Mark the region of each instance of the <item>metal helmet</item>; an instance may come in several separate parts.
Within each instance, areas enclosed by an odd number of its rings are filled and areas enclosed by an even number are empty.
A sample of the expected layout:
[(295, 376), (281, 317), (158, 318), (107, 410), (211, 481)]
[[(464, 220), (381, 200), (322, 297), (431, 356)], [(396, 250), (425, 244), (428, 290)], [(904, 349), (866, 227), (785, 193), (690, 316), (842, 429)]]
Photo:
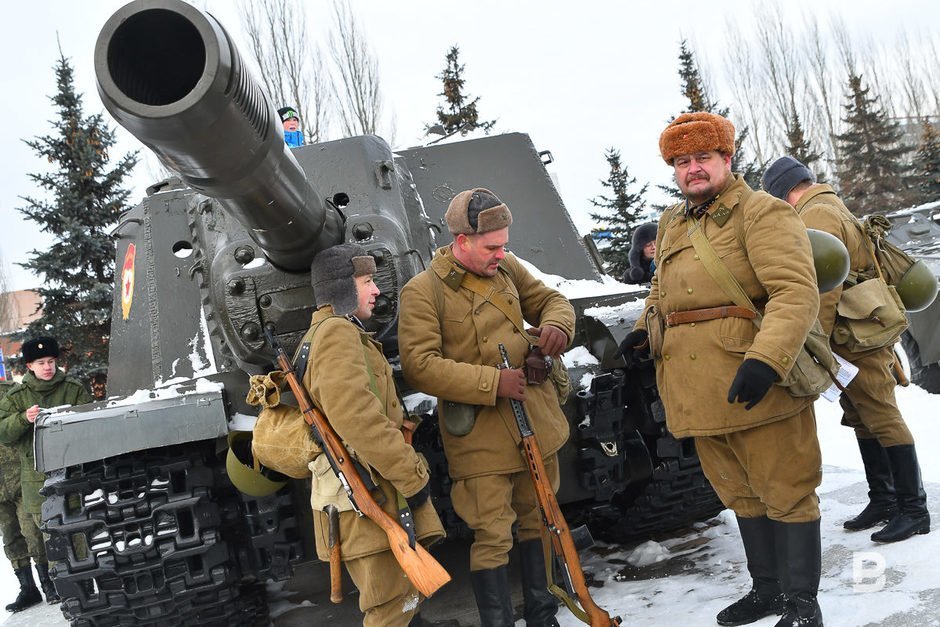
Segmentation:
[(287, 477), (282, 474), (260, 465), (254, 458), (251, 452), (251, 446), (252, 436), (251, 432), (244, 432), (232, 431), (228, 435), (229, 447), (226, 457), (226, 468), (229, 479), (238, 490), (250, 496), (261, 497), (273, 494), (287, 483)]
[(895, 288), (907, 312), (911, 313), (922, 311), (931, 305), (937, 296), (938, 292), (938, 279), (923, 260), (917, 260), (907, 271), (896, 284)]
[(826, 292), (836, 288), (844, 282), (848, 275), (850, 268), (850, 261), (847, 249), (843, 243), (836, 237), (826, 232), (809, 228), (807, 232), (811, 243), (819, 292)]

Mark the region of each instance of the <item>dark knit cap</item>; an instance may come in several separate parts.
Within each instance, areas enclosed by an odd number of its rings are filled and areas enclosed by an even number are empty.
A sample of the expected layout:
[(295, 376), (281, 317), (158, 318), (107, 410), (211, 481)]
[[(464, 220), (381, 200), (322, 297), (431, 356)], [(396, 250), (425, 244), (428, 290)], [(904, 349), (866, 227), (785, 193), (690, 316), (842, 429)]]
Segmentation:
[(299, 116), (297, 112), (292, 106), (286, 106), (278, 109), (278, 113), (282, 122), (286, 121), (289, 119), (294, 118), (299, 119)]
[(680, 115), (668, 125), (661, 135), (659, 143), (661, 154), (667, 164), (672, 165), (675, 158), (684, 155), (689, 155), (701, 152), (717, 151), (730, 156), (735, 153), (735, 127), (729, 120), (719, 115), (705, 112), (694, 112)]
[(776, 160), (767, 168), (762, 177), (761, 182), (762, 189), (773, 196), (785, 201), (789, 192), (801, 182), (806, 181), (815, 182), (815, 176), (805, 165), (793, 157), (786, 155)]
[(53, 338), (44, 336), (31, 339), (23, 343), (22, 348), (23, 362), (29, 363), (44, 357), (51, 357), (58, 358), (60, 355), (60, 350), (57, 341)]
[(340, 315), (347, 315), (355, 312), (358, 306), (358, 296), (354, 278), (369, 274), (374, 274), (376, 270), (375, 260), (359, 244), (341, 244), (326, 249), (317, 254), (311, 265), (311, 280), (317, 308), (332, 304), (334, 312)]
[(445, 214), (445, 220), (451, 235), (463, 234), (484, 233), (510, 226), (512, 222), (512, 216), (507, 206), (490, 190), (483, 188), (476, 188), (458, 193), (451, 201)]

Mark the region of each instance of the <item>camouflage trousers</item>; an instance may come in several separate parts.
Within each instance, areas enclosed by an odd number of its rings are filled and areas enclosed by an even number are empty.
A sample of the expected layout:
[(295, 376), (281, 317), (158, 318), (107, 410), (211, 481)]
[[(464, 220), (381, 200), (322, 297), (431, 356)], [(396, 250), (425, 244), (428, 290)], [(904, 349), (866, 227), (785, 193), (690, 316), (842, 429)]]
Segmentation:
[(47, 562), (42, 534), (33, 515), (26, 513), (20, 496), (13, 499), (5, 498), (0, 503), (0, 534), (3, 540), (4, 552), (14, 569), (29, 567), (31, 557), (35, 563), (43, 563)]

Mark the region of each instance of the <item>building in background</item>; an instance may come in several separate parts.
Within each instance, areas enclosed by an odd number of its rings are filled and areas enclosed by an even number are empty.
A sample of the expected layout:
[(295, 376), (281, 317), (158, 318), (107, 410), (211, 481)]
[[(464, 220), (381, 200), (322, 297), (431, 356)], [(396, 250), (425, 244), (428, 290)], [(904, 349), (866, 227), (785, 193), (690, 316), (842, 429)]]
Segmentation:
[(38, 292), (31, 290), (20, 290), (0, 294), (0, 380), (13, 381), (12, 365), (20, 356), (21, 341), (10, 338), (12, 334), (23, 329), (31, 322), (41, 315), (41, 299)]

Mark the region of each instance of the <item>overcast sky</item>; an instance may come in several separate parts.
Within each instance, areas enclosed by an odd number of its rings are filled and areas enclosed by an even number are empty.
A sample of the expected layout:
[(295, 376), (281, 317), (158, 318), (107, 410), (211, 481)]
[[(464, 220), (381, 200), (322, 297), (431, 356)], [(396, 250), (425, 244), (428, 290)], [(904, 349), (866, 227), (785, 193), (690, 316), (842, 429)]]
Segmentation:
[[(603, 192), (598, 180), (606, 178), (605, 148), (618, 148), (632, 176), (654, 183), (667, 183), (671, 170), (659, 159), (657, 139), (667, 120), (686, 104), (679, 92), (677, 57), (680, 39), (689, 38), (719, 87), (724, 67), (725, 32), (730, 19), (745, 27), (753, 21), (755, 2), (714, 0), (709, 3), (653, 2), (516, 2), (481, 0), (470, 2), (352, 0), (354, 10), (378, 58), (388, 120), (394, 114), (395, 147), (418, 145), (424, 124), (433, 121), (441, 85), (435, 77), (443, 68), (446, 49), (459, 44), (469, 94), (481, 97), (479, 107), (482, 119), (498, 118), (495, 132), (528, 132), (539, 150), (551, 149), (556, 162), (548, 167), (557, 179), (563, 199), (582, 233), (590, 229), (588, 199)], [(0, 250), (9, 289), (33, 288), (41, 281), (13, 263), (27, 259), (31, 249), (46, 247), (49, 241), (15, 209), (25, 205), (19, 196), (39, 193), (26, 175), (45, 166), (21, 140), (47, 134), (55, 113), (48, 98), (55, 92), (54, 66), (58, 57), (57, 38), (76, 71), (76, 86), (84, 96), (85, 114), (104, 112), (96, 91), (92, 66), (93, 46), (101, 25), (124, 2), (107, 0), (82, 2), (51, 0), (38, 4), (17, 0), (0, 4), (6, 27), (0, 42), (4, 87), (0, 107)], [(797, 28), (807, 11), (826, 23), (837, 14), (860, 41), (892, 42), (903, 28), (910, 35), (940, 24), (940, 3), (932, 0), (854, 0), (789, 0), (786, 5), (787, 22)], [(237, 3), (214, 0), (196, 3), (218, 16), (245, 54)], [(311, 37), (325, 43), (325, 25), (330, 19), (329, 1), (308, 1)], [(136, 168), (132, 184), (135, 203), (150, 182), (155, 167), (147, 160)], [(122, 130), (113, 157), (140, 146)], [(726, 107), (735, 105), (720, 89), (714, 96)]]

